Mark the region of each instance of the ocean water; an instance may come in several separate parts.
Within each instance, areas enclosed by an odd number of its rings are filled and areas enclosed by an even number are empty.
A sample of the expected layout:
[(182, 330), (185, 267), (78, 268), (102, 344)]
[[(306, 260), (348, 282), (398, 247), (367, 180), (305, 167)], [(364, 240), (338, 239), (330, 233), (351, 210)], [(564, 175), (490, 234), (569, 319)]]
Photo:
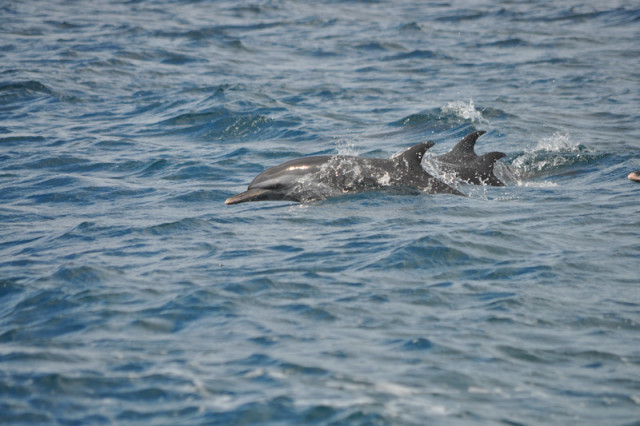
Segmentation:
[[(256, 0), (250, 1), (3, 1), (0, 5), (0, 424), (263, 424), (526, 425), (549, 424), (638, 425), (640, 414), (640, 185), (625, 178), (640, 166), (640, 7), (635, 0), (503, 2), (494, 0), (429, 2)], [(509, 184), (501, 188), (455, 184), (469, 197), (378, 192), (347, 195), (310, 203), (266, 202), (225, 206), (224, 199), (244, 189), (261, 170), (301, 156), (334, 153), (386, 158), (420, 141), (435, 140), (434, 154), (446, 153), (461, 137), (474, 130), (487, 130), (477, 143), (477, 152), (504, 151), (499, 172)]]

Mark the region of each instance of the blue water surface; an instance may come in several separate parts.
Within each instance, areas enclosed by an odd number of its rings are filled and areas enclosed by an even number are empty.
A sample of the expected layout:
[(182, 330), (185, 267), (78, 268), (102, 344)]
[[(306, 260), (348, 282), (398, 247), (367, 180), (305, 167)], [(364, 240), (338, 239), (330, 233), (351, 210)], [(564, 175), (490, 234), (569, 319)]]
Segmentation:
[[(637, 424), (640, 419), (640, 187), (625, 176), (640, 167), (640, 5), (633, 0), (551, 2), (451, 1), (167, 1), (10, 0), (0, 3), (0, 424), (353, 424), (440, 425)], [(477, 143), (477, 152), (504, 151), (500, 168), (509, 185), (496, 188), (452, 183), (469, 196), (375, 192), (347, 195), (310, 203), (264, 202), (225, 206), (224, 199), (243, 190), (264, 169), (307, 154), (347, 154), (386, 158), (422, 140), (435, 140), (434, 154), (446, 153), (461, 137), (474, 130), (487, 130)]]

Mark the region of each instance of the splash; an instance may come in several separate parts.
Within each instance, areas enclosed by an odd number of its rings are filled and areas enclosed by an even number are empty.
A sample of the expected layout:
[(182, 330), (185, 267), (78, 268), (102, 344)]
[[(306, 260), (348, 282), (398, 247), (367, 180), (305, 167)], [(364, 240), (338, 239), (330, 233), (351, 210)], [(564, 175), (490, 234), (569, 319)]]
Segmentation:
[(552, 136), (541, 139), (533, 150), (535, 151), (564, 152), (580, 151), (580, 145), (577, 143), (571, 140), (569, 134), (560, 132), (555, 132)]
[(461, 190), (462, 183), (454, 172), (448, 172), (443, 170), (433, 153), (427, 152), (424, 156), (421, 165), (424, 170), (429, 174), (439, 180), (452, 187), (456, 189)]
[[(529, 180), (552, 175), (563, 169), (587, 163), (597, 158), (598, 154), (575, 141), (569, 134), (562, 132), (556, 132), (550, 136), (540, 139), (533, 149), (527, 150), (513, 159), (508, 169), (515, 182), (520, 186), (542, 186), (542, 183), (530, 183)], [(551, 186), (556, 185), (552, 182), (545, 182), (544, 185)]]
[(463, 119), (471, 121), (477, 123), (489, 123), (483, 116), (480, 110), (476, 108), (472, 99), (467, 103), (460, 101), (456, 101), (450, 102), (441, 109), (443, 113), (447, 113), (454, 114)]
[(335, 138), (334, 144), (337, 150), (338, 155), (342, 155), (346, 156), (348, 155), (355, 156), (359, 154), (356, 149), (356, 145), (353, 139), (347, 139), (339, 138), (341, 139)]
[(538, 172), (542, 172), (550, 169), (554, 169), (575, 163), (580, 157), (583, 149), (579, 144), (572, 140), (567, 133), (557, 132), (549, 137), (545, 137), (539, 141), (533, 150), (527, 150), (513, 160), (512, 165), (528, 174)]

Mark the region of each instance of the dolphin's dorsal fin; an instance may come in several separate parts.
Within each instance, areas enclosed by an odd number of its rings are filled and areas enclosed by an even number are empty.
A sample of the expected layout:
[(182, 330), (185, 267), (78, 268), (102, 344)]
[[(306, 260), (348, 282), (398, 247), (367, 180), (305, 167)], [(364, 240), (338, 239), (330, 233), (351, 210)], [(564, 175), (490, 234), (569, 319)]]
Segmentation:
[(477, 176), (482, 180), (482, 183), (491, 185), (496, 186), (505, 186), (494, 174), (494, 168), (496, 161), (506, 156), (506, 154), (499, 152), (491, 152), (478, 157), (474, 162), (474, 163), (478, 169), (482, 170), (481, 176)]
[(435, 143), (431, 141), (420, 143), (407, 149), (400, 154), (393, 158), (394, 161), (401, 161), (406, 164), (410, 168), (416, 167), (421, 167), (421, 163), (425, 152), (429, 149), (435, 145)]
[(496, 161), (506, 156), (506, 154), (502, 152), (491, 152), (478, 157), (478, 161), (482, 164), (491, 169), (493, 169), (494, 166)]
[(444, 160), (452, 162), (463, 160), (469, 161), (468, 160), (476, 158), (477, 156), (474, 150), (475, 143), (480, 136), (486, 133), (486, 131), (479, 130), (471, 133), (466, 136), (459, 142), (454, 146), (450, 152), (442, 156)]

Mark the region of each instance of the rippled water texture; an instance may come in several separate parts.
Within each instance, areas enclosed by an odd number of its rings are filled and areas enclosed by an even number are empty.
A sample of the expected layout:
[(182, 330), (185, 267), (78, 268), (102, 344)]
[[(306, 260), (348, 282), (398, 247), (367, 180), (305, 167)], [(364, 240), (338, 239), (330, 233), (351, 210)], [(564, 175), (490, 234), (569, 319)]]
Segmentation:
[[(625, 178), (640, 167), (640, 9), (635, 1), (528, 2), (294, 1), (8, 1), (0, 3), (0, 424), (302, 424), (637, 424), (640, 414), (639, 184)], [(264, 169), (304, 155), (343, 154), (387, 158), (418, 142), (434, 140), (433, 154), (447, 152), (464, 134), (484, 129), (477, 152), (505, 151), (499, 170), (507, 187), (466, 186), (439, 174), (469, 196), (375, 192), (346, 195), (312, 203), (266, 202), (225, 206), (224, 199), (243, 190)], [(428, 155), (422, 166), (437, 174)]]

